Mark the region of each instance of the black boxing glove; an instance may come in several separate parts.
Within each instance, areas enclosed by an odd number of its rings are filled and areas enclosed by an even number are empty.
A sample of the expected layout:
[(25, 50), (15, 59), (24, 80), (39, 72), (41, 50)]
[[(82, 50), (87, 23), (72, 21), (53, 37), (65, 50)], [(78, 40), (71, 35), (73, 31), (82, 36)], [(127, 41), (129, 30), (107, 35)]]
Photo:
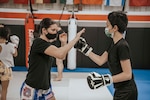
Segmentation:
[(59, 40), (59, 35), (63, 33), (65, 33), (62, 29), (58, 31), (57, 32), (57, 40)]
[(62, 30), (61, 30), (57, 31), (57, 33), (58, 35), (64, 33), (64, 31)]
[(84, 55), (88, 56), (89, 54), (93, 49), (93, 48), (89, 46), (86, 42), (86, 40), (82, 37), (80, 37), (79, 41), (74, 45), (74, 49), (75, 48), (79, 51), (83, 53)]
[(94, 72), (93, 72), (89, 73), (89, 75), (87, 76), (87, 80), (88, 86), (92, 89), (97, 89), (104, 86), (108, 86), (112, 84), (113, 82), (112, 76), (108, 74), (100, 75), (101, 74)]

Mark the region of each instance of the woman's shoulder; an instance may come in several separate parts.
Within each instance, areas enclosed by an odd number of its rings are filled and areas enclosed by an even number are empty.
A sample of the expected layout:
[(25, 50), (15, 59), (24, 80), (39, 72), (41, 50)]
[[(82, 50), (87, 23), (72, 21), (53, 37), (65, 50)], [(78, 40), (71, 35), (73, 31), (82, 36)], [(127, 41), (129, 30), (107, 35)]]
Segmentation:
[(46, 41), (40, 38), (35, 38), (33, 42), (46, 42)]
[(50, 43), (40, 38), (36, 38), (33, 42), (32, 46), (40, 47), (43, 46), (41, 47), (45, 46), (49, 46), (50, 44)]

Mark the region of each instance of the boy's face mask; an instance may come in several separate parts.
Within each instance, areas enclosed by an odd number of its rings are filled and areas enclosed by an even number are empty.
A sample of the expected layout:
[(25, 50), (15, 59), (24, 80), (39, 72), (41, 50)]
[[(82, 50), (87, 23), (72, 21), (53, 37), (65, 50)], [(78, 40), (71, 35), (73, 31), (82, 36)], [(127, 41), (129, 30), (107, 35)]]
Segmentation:
[(114, 34), (115, 33), (110, 33), (108, 28), (105, 28), (105, 33), (107, 37), (109, 37), (113, 38)]

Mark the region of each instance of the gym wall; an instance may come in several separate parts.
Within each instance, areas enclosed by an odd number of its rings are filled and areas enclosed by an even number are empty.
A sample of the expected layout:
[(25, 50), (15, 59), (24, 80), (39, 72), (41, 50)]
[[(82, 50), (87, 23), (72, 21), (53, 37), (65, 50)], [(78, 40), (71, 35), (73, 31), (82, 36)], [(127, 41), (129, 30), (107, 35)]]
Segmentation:
[[(150, 28), (128, 28), (126, 35), (126, 39), (128, 42), (131, 48), (132, 58), (133, 68), (148, 69), (150, 69), (150, 32)], [(92, 51), (98, 54), (102, 54), (106, 48), (109, 41), (109, 39), (105, 36), (104, 31), (104, 27), (85, 27), (86, 29), (86, 33), (82, 36), (85, 37), (89, 45), (93, 47), (94, 50)], [(17, 34), (20, 38), (20, 42), (18, 50), (19, 51), (19, 55), (15, 58), (15, 65), (18, 66), (25, 66), (25, 43), (24, 26), (22, 25), (7, 25), (11, 30), (13, 34)], [(93, 68), (100, 67), (97, 65), (93, 62), (87, 57), (81, 53), (79, 52), (77, 52), (77, 67), (95, 67)], [(67, 27), (65, 26), (63, 26), (64, 31), (67, 32)], [(65, 66), (67, 66), (67, 60), (64, 61)], [(107, 67), (107, 64), (105, 64), (101, 67)], [(78, 31), (79, 30), (83, 27), (78, 27)], [(53, 66), (56, 66), (55, 62), (54, 61)]]

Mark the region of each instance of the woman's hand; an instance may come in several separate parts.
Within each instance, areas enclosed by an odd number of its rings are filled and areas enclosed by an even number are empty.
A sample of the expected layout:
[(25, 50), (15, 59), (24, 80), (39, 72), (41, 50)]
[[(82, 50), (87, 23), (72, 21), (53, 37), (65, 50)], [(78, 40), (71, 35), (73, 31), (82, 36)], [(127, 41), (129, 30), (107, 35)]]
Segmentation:
[(76, 36), (79, 40), (81, 36), (84, 32), (85, 34), (85, 28), (84, 28), (78, 32)]
[(67, 38), (67, 33), (63, 32), (65, 33), (59, 34), (59, 39), (61, 42), (61, 44), (66, 44), (67, 42), (68, 36)]

